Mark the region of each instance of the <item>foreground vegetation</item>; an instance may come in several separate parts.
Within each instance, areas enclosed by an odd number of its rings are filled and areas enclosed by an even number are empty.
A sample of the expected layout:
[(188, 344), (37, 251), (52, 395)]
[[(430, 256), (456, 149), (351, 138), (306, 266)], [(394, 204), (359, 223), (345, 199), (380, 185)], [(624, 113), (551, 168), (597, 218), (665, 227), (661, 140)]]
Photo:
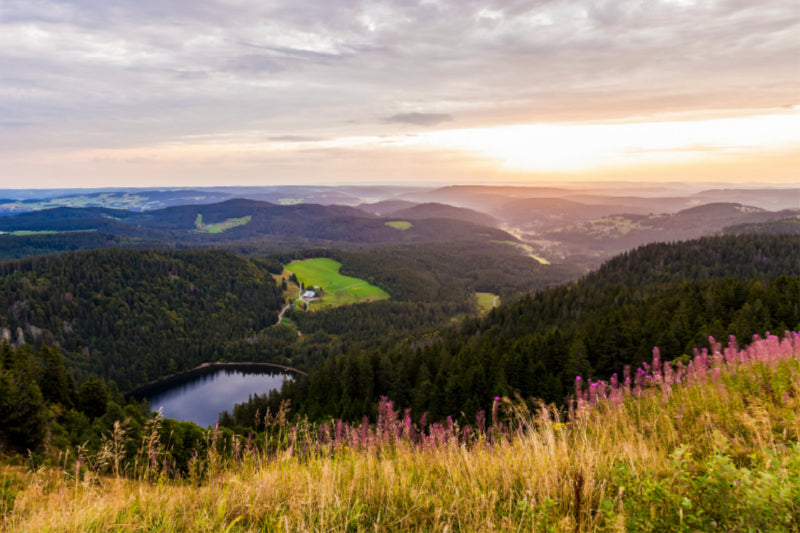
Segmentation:
[(800, 529), (800, 337), (795, 333), (761, 339), (740, 351), (733, 342), (725, 350), (712, 341), (712, 352), (699, 352), (688, 365), (661, 364), (656, 353), (653, 362), (637, 370), (630, 382), (591, 383), (577, 389), (577, 401), (567, 413), (545, 405), (530, 413), (516, 401), (495, 399), (488, 415), (480, 413), (469, 428), (450, 423), (413, 422), (384, 399), (376, 424), (288, 424), (285, 411), (264, 417), (270, 429), (256, 436), (226, 442), (219, 431), (208, 431), (206, 451), (192, 456), (186, 478), (171, 477), (167, 444), (154, 433), (139, 441), (135, 461), (121, 462), (125, 437), (118, 424), (109, 436), (106, 456), (81, 457), (64, 469), (4, 465), (0, 506), (7, 531), (710, 531), (787, 531)]

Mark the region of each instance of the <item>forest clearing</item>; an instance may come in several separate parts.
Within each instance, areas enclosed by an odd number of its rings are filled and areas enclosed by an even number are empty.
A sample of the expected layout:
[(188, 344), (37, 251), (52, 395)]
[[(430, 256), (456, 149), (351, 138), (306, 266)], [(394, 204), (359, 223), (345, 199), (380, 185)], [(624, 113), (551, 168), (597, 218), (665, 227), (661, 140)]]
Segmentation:
[(299, 282), (309, 291), (319, 287), (322, 291), (322, 297), (312, 302), (312, 308), (330, 307), (354, 303), (389, 299), (389, 294), (384, 290), (370, 284), (364, 280), (339, 274), (341, 263), (329, 258), (317, 258), (308, 260), (293, 262), (286, 266), (286, 270), (294, 274)]

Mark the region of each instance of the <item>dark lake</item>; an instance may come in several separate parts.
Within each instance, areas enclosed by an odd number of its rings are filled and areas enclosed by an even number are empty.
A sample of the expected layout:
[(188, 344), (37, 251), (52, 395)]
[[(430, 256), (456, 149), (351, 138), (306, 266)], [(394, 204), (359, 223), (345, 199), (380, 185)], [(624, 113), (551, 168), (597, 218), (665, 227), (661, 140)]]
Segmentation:
[(215, 367), (207, 370), (173, 378), (167, 383), (152, 387), (145, 392), (140, 392), (135, 396), (146, 397), (150, 402), (153, 411), (161, 409), (164, 417), (193, 422), (204, 428), (218, 421), (219, 413), (226, 410), (231, 413), (235, 404), (245, 402), (253, 394), (261, 395), (275, 389), (280, 389), (285, 379), (292, 380), (292, 374), (247, 365), (243, 367)]

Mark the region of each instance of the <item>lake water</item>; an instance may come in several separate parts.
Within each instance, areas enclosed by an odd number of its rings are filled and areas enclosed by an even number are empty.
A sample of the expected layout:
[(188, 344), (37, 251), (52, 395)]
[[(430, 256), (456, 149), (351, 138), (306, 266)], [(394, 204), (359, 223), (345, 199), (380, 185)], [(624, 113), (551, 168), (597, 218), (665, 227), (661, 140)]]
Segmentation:
[(202, 427), (210, 426), (218, 421), (219, 413), (226, 410), (232, 413), (235, 404), (245, 402), (253, 394), (262, 395), (276, 389), (280, 389), (285, 379), (292, 379), (292, 375), (268, 370), (229, 368), (214, 368), (205, 373), (188, 375), (152, 390), (146, 394), (154, 411), (161, 408), (164, 417), (193, 422)]

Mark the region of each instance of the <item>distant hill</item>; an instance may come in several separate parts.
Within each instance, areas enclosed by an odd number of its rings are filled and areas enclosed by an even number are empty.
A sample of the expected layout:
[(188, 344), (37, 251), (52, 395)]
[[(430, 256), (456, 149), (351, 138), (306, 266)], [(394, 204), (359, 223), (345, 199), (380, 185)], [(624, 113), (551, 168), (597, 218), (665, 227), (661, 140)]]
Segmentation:
[[(653, 215), (673, 213), (707, 204), (721, 203), (749, 205), (772, 211), (800, 208), (800, 188), (749, 189), (714, 189), (698, 192), (689, 192), (686, 187), (652, 188), (621, 184), (614, 186), (601, 183), (594, 186), (544, 187), (490, 186), (451, 186), (425, 191), (416, 191), (404, 194), (403, 199), (419, 202), (439, 202), (474, 209), (515, 224), (529, 224), (533, 227), (540, 227), (548, 223), (547, 217), (567, 219), (573, 218), (573, 222), (585, 220), (588, 212), (592, 218), (626, 214)], [(553, 201), (551, 206), (545, 205), (549, 199)], [(580, 206), (563, 202), (577, 202)], [(532, 208), (526, 213), (526, 205)]]
[(62, 191), (45, 191), (41, 193), (44, 197), (23, 198), (13, 199), (9, 198), (0, 200), (0, 216), (45, 209), (51, 209), (55, 207), (97, 207), (138, 211), (144, 211), (176, 205), (219, 202), (231, 198), (232, 194), (224, 192), (216, 192), (188, 189), (166, 190), (132, 190), (91, 192), (91, 191), (66, 194)]
[(731, 235), (748, 234), (785, 234), (800, 235), (800, 217), (796, 216), (785, 218), (759, 223), (747, 223), (734, 225), (723, 228), (723, 233)]
[(709, 189), (693, 195), (700, 203), (719, 202), (740, 203), (754, 206), (773, 211), (777, 211), (789, 209), (800, 209), (800, 187), (786, 187), (784, 188), (745, 188)]
[(671, 213), (710, 202), (710, 200), (701, 201), (693, 196), (673, 196), (641, 197), (626, 195), (608, 195), (578, 193), (568, 196), (572, 200), (599, 207), (605, 207), (612, 210), (612, 213), (650, 214)]
[(404, 200), (385, 200), (380, 202), (360, 204), (355, 207), (373, 215), (380, 216), (391, 216), (397, 211), (415, 206), (420, 204), (415, 202)]
[(455, 185), (435, 189), (404, 194), (401, 198), (421, 203), (438, 202), (460, 207), (464, 207), (495, 215), (502, 206), (510, 201), (515, 199), (543, 197), (551, 198), (555, 197), (562, 198), (569, 196), (570, 189), (550, 187), (523, 187), (503, 186)]
[(554, 197), (543, 197), (512, 200), (496, 208), (493, 212), (504, 220), (510, 223), (526, 229), (527, 231), (550, 228), (565, 224), (586, 221), (605, 216), (614, 212), (622, 212), (626, 211), (626, 206), (601, 206), (588, 204), (569, 199)]
[(416, 188), (397, 186), (279, 186), (228, 187), (209, 187), (162, 189), (117, 188), (93, 189), (0, 189), (0, 216), (60, 207), (100, 207), (138, 211), (145, 211), (180, 205), (211, 204), (234, 198), (244, 198), (284, 205), (304, 203), (352, 205), (391, 198), (399, 194), (416, 190)]
[(800, 214), (800, 210), (773, 212), (756, 207), (733, 203), (713, 203), (687, 209), (674, 214), (646, 215), (617, 215), (577, 224), (570, 224), (544, 234), (545, 238), (553, 240), (577, 250), (588, 250), (602, 252), (607, 254), (627, 250), (647, 243), (654, 242), (693, 239), (705, 235), (720, 233), (725, 227), (737, 224), (762, 223)]
[(440, 203), (423, 203), (395, 211), (390, 215), (395, 218), (416, 220), (423, 219), (441, 218), (465, 221), (478, 225), (491, 226), (495, 226), (499, 223), (496, 219), (486, 214), (467, 208), (462, 208)]
[[(315, 242), (336, 242), (369, 244), (395, 242), (480, 241), (484, 240), (515, 241), (514, 237), (501, 230), (461, 220), (441, 218), (425, 220), (415, 224), (405, 232), (386, 225), (387, 219), (366, 213), (354, 207), (311, 204), (279, 205), (247, 199), (232, 199), (220, 203), (201, 205), (183, 205), (142, 212), (136, 212), (99, 208), (56, 208), (0, 218), (0, 231), (8, 233), (21, 232), (40, 232), (93, 231), (139, 239), (154, 240), (188, 245), (241, 242), (309, 240)], [(464, 218), (488, 220), (478, 214), (465, 215), (463, 211), (454, 210), (444, 207), (432, 210), (441, 213), (447, 211)]]

